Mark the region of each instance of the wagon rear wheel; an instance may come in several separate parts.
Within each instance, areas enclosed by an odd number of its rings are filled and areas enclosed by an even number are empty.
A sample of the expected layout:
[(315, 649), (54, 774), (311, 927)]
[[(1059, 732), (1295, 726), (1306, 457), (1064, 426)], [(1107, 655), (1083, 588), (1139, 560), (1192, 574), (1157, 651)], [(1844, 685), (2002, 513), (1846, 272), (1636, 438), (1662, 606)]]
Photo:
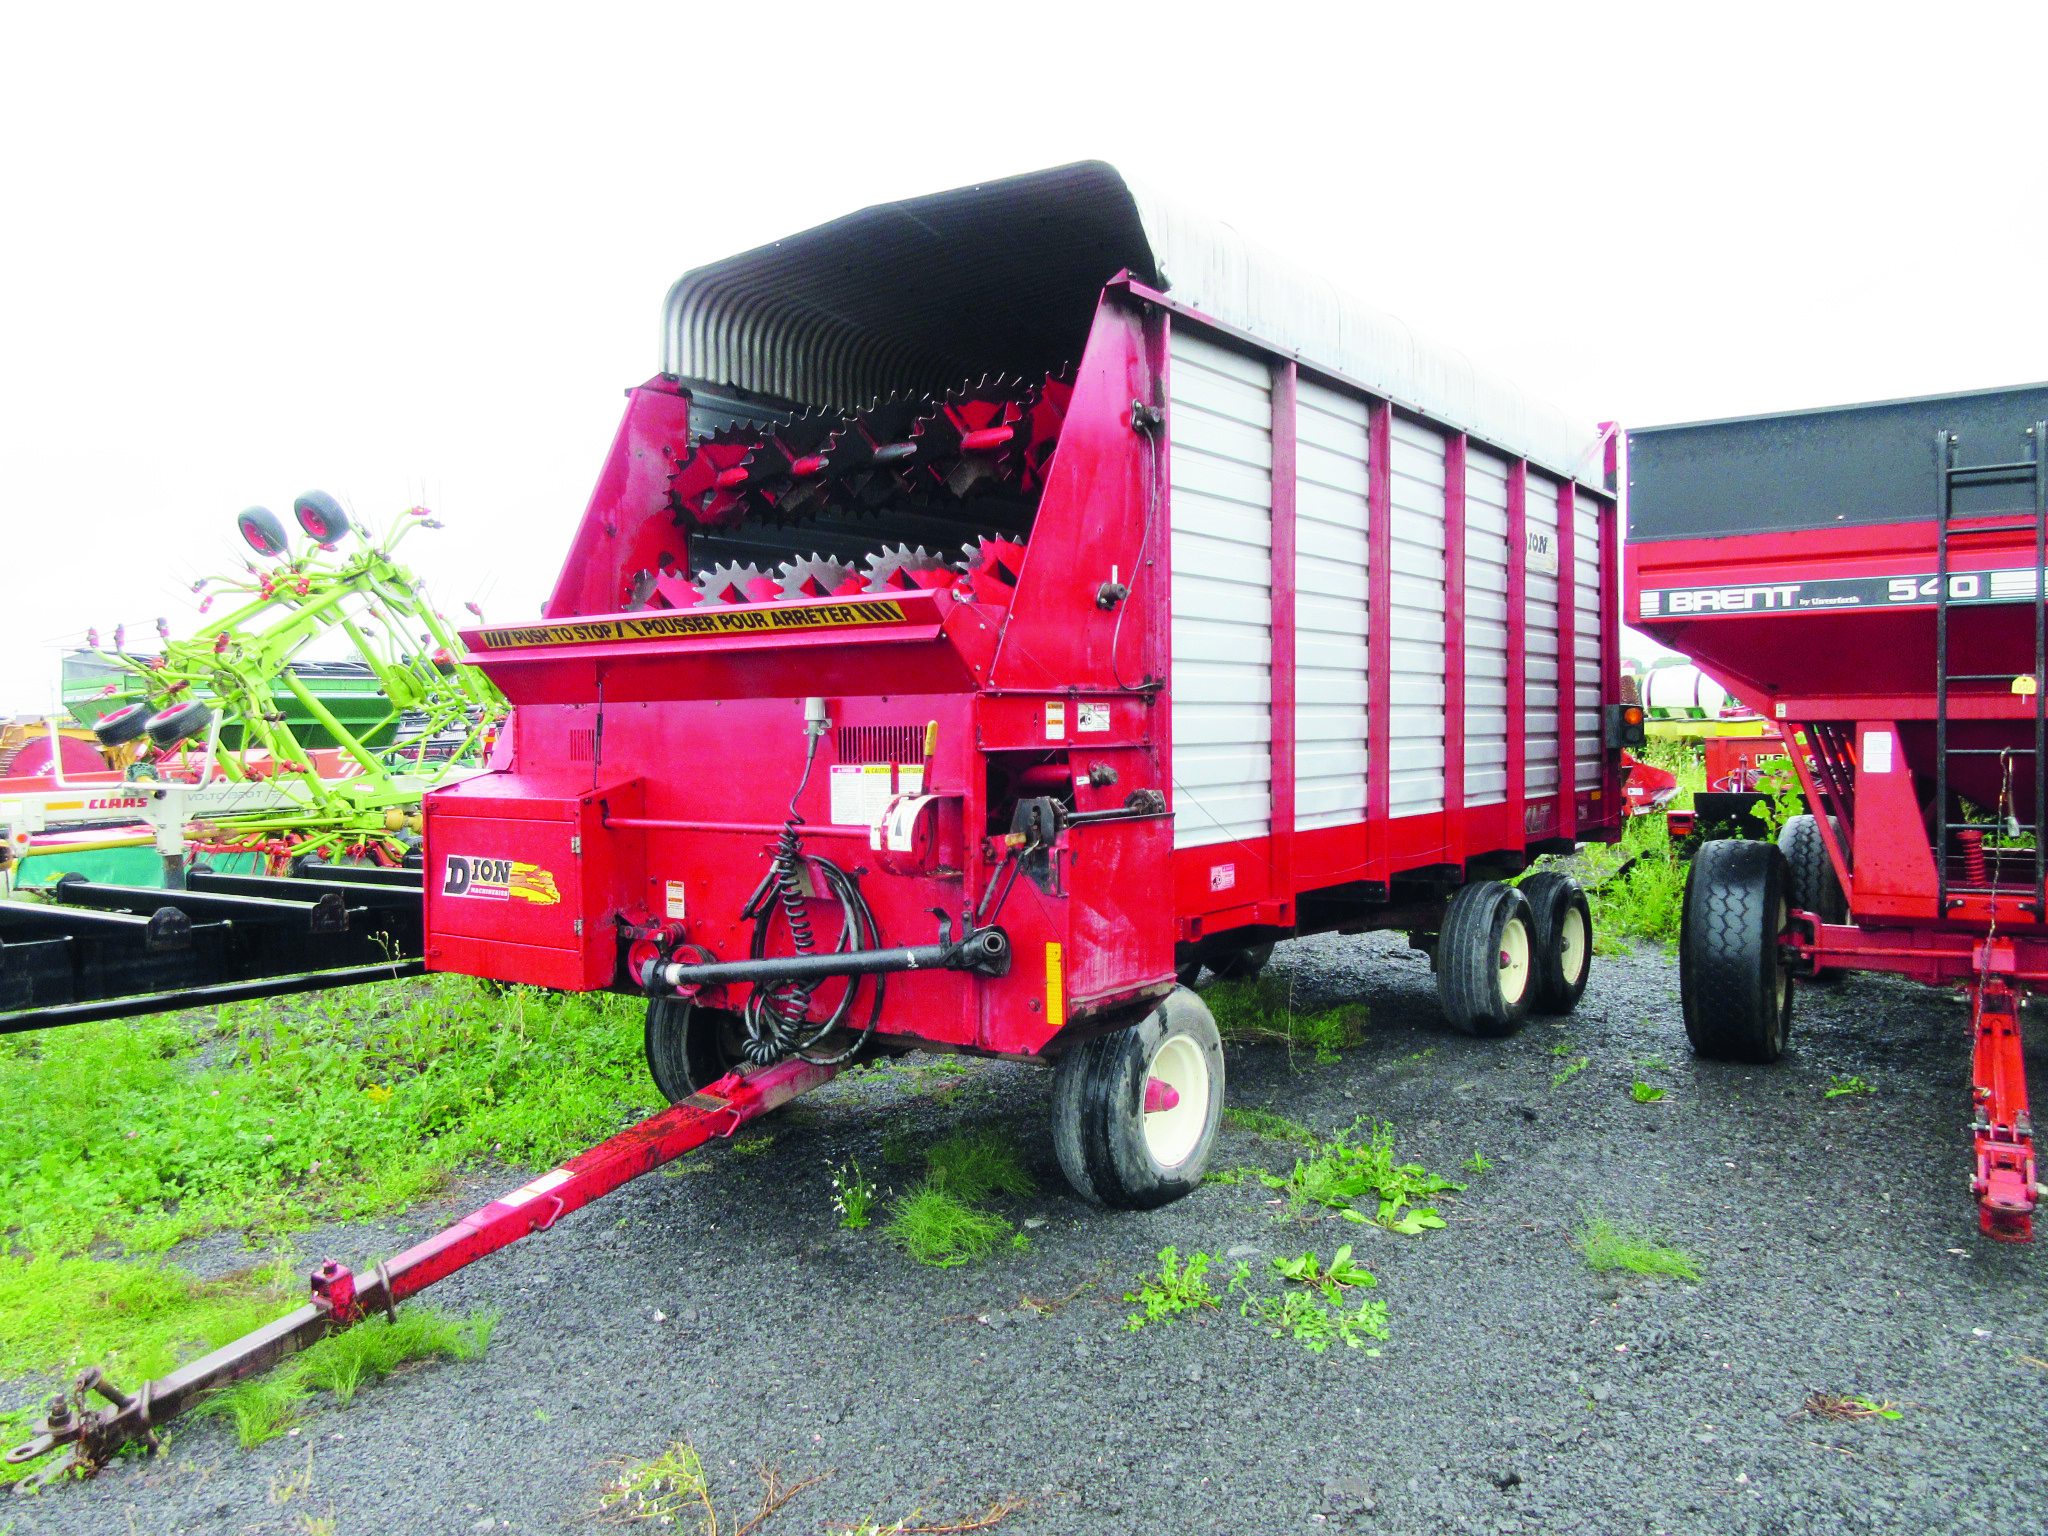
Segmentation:
[(1589, 902), (1575, 880), (1559, 871), (1542, 871), (1523, 880), (1518, 887), (1530, 905), (1536, 979), (1530, 1003), (1531, 1011), (1545, 1015), (1563, 1015), (1572, 1012), (1582, 996), (1590, 975), (1593, 933)]
[(1518, 889), (1489, 881), (1461, 886), (1448, 905), (1436, 948), (1439, 995), (1446, 1017), (1457, 1030), (1477, 1036), (1498, 1037), (1514, 1034), (1525, 1022), (1536, 986), (1533, 924), (1529, 902)]
[(1213, 1150), (1223, 1102), (1225, 1072), (1219, 1032), (1207, 1008), (1193, 992), (1179, 988), (1134, 1024), (1074, 1046), (1056, 1065), (1052, 1105), (1054, 1141), (1061, 1167), (1076, 1192), (1093, 1203), (1124, 1209), (1151, 1209), (1167, 1204), (1198, 1189)]
[(1778, 939), (1788, 924), (1787, 860), (1777, 845), (1743, 840), (1715, 840), (1703, 845), (1693, 859), (1683, 899), (1680, 945), (1680, 991), (1686, 1031), (1695, 1053), (1707, 1058), (1763, 1064), (1778, 1060), (1789, 1036), (1793, 989)]

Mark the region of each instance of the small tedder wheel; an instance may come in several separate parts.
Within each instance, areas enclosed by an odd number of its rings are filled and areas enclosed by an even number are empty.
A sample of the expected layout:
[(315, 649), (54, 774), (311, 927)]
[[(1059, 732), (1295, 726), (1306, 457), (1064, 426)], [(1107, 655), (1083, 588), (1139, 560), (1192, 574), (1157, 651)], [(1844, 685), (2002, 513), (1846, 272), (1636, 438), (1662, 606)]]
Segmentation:
[(1489, 881), (1462, 886), (1448, 904), (1437, 946), (1437, 978), (1442, 1007), (1450, 1023), (1465, 1034), (1501, 1038), (1517, 1031), (1525, 1022), (1536, 986), (1536, 950), (1530, 904), (1519, 889)]
[(1776, 845), (1744, 840), (1715, 840), (1702, 845), (1692, 863), (1683, 899), (1680, 944), (1680, 988), (1685, 1027), (1694, 1052), (1706, 1058), (1763, 1064), (1775, 1061), (1783, 1054), (1789, 1033), (1793, 988), (1777, 941), (1788, 922), (1786, 858)]
[(1227, 981), (1247, 981), (1256, 980), (1270, 961), (1274, 951), (1274, 944), (1267, 943), (1253, 946), (1219, 957), (1210, 963), (1210, 969), (1219, 977)]
[(1573, 878), (1557, 871), (1542, 871), (1523, 880), (1518, 887), (1529, 904), (1535, 957), (1535, 981), (1530, 1003), (1531, 1011), (1544, 1015), (1571, 1014), (1582, 996), (1590, 976), (1593, 931), (1588, 899)]
[(1223, 1103), (1225, 1072), (1220, 1036), (1209, 1010), (1193, 992), (1179, 988), (1133, 1024), (1074, 1046), (1056, 1065), (1052, 1102), (1054, 1142), (1060, 1165), (1076, 1192), (1093, 1203), (1121, 1209), (1152, 1209), (1183, 1197), (1198, 1188), (1213, 1150)]
[(323, 491), (311, 490), (299, 495), (294, 504), (294, 513), (301, 527), (315, 543), (330, 547), (342, 538), (351, 528), (350, 520), (336, 499)]
[(162, 749), (169, 750), (183, 741), (206, 732), (214, 717), (208, 705), (192, 699), (185, 703), (168, 707), (149, 716), (144, 727), (153, 742)]
[(269, 509), (261, 506), (251, 506), (238, 515), (237, 525), (246, 543), (258, 554), (272, 558), (280, 557), (288, 551), (288, 540), (283, 524)]
[(104, 746), (118, 746), (133, 741), (142, 735), (153, 714), (153, 706), (145, 702), (138, 702), (110, 712), (100, 718), (94, 725), (95, 738)]
[(738, 1016), (730, 1011), (696, 1007), (688, 998), (668, 997), (649, 1001), (644, 1034), (645, 1057), (655, 1084), (670, 1103), (676, 1103), (727, 1074), (745, 1061), (741, 1051), (742, 1030)]

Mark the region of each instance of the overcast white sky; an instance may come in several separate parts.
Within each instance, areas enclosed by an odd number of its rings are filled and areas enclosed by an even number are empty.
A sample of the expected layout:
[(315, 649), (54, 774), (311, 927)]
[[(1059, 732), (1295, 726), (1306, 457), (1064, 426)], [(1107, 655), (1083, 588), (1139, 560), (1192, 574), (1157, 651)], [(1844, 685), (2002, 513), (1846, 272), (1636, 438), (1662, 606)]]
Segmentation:
[(1107, 158), (1578, 413), (1640, 424), (2041, 380), (2047, 376), (2039, 6), (1292, 5), (1250, 7), (657, 5), (13, 6), (0, 54), (0, 714), (53, 703), (57, 653), (91, 625), (194, 625), (188, 583), (238, 560), (233, 513), (320, 485), (377, 520), (424, 500), (449, 526), (411, 545), (444, 608), (479, 598), (494, 621), (531, 615), (551, 583), (631, 386), (656, 370), (659, 301), (684, 269), (870, 203), (1087, 157)]

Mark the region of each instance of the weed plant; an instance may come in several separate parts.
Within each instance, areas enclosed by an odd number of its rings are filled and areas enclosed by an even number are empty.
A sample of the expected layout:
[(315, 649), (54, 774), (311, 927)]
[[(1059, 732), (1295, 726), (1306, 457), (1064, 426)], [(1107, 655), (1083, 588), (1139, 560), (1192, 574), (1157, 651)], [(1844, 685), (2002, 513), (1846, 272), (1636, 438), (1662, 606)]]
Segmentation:
[(1667, 1095), (1667, 1090), (1638, 1080), (1631, 1085), (1630, 1096), (1634, 1102), (1647, 1104), (1662, 1101)]
[(696, 1519), (700, 1530), (716, 1530), (717, 1520), (710, 1488), (699, 1453), (688, 1441), (676, 1441), (657, 1457), (625, 1464), (599, 1495), (597, 1506), (599, 1516), (615, 1521), (649, 1522), (673, 1528), (686, 1518)]
[(857, 1161), (851, 1159), (834, 1174), (832, 1181), (834, 1192), (833, 1204), (840, 1226), (847, 1229), (867, 1228), (871, 1221), (871, 1213), (877, 1194), (875, 1183), (866, 1176)]
[[(1434, 1205), (1416, 1203), (1432, 1195), (1466, 1186), (1431, 1173), (1419, 1163), (1395, 1163), (1393, 1127), (1361, 1117), (1345, 1134), (1320, 1147), (1312, 1157), (1298, 1158), (1288, 1175), (1260, 1175), (1264, 1184), (1281, 1192), (1285, 1198), (1284, 1217), (1304, 1220), (1327, 1211), (1356, 1223), (1373, 1222), (1410, 1237), (1446, 1224)], [(1370, 1214), (1353, 1203), (1371, 1196), (1376, 1206)]]
[[(1673, 949), (1677, 942), (1687, 864), (1673, 853), (1663, 813), (1627, 817), (1619, 844), (1588, 844), (1566, 860), (1540, 860), (1537, 867), (1559, 867), (1574, 875), (1587, 890), (1593, 921), (1596, 953), (1627, 954), (1632, 940), (1646, 940)], [(1659, 740), (1636, 754), (1643, 760), (1677, 775), (1680, 790), (1669, 809), (1691, 807), (1693, 794), (1704, 787), (1704, 756), (1697, 742)]]
[(1224, 1040), (1235, 1043), (1275, 1043), (1310, 1051), (1319, 1065), (1336, 1063), (1341, 1052), (1362, 1042), (1370, 1011), (1360, 1004), (1345, 1004), (1318, 1010), (1299, 1010), (1294, 1006), (1292, 984), (1280, 978), (1263, 975), (1249, 981), (1216, 983), (1202, 994)]
[(1849, 1096), (1875, 1094), (1875, 1088), (1860, 1076), (1852, 1075), (1833, 1075), (1822, 1095), (1828, 1099)]
[(1131, 1332), (1184, 1314), (1218, 1306), (1217, 1298), (1205, 1275), (1214, 1262), (1209, 1254), (1196, 1252), (1183, 1265), (1174, 1246), (1169, 1246), (1159, 1251), (1159, 1273), (1140, 1275), (1137, 1290), (1126, 1293), (1124, 1300), (1141, 1308), (1126, 1318), (1125, 1329)]
[(1660, 1244), (1637, 1231), (1623, 1228), (1602, 1215), (1585, 1220), (1575, 1233), (1575, 1244), (1590, 1268), (1603, 1273), (1620, 1270), (1638, 1274), (1668, 1276), (1696, 1282), (1701, 1278), (1696, 1260), (1685, 1251)]

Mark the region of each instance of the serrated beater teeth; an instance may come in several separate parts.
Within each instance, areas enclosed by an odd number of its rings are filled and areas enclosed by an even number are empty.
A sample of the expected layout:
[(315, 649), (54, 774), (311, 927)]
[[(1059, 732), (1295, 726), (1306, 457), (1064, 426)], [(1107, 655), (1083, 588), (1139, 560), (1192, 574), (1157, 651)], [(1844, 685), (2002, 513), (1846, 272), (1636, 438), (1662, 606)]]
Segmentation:
[(698, 578), (696, 587), (705, 602), (712, 604), (736, 604), (767, 600), (754, 594), (764, 584), (779, 594), (780, 582), (750, 563), (745, 565), (716, 564)]
[(860, 576), (856, 567), (840, 560), (815, 554), (785, 563), (779, 569), (782, 596), (787, 599), (815, 598), (838, 595), (848, 582)]
[(872, 553), (868, 556), (868, 592), (906, 591), (950, 586), (959, 573), (954, 565), (920, 545), (915, 550), (905, 544)]

